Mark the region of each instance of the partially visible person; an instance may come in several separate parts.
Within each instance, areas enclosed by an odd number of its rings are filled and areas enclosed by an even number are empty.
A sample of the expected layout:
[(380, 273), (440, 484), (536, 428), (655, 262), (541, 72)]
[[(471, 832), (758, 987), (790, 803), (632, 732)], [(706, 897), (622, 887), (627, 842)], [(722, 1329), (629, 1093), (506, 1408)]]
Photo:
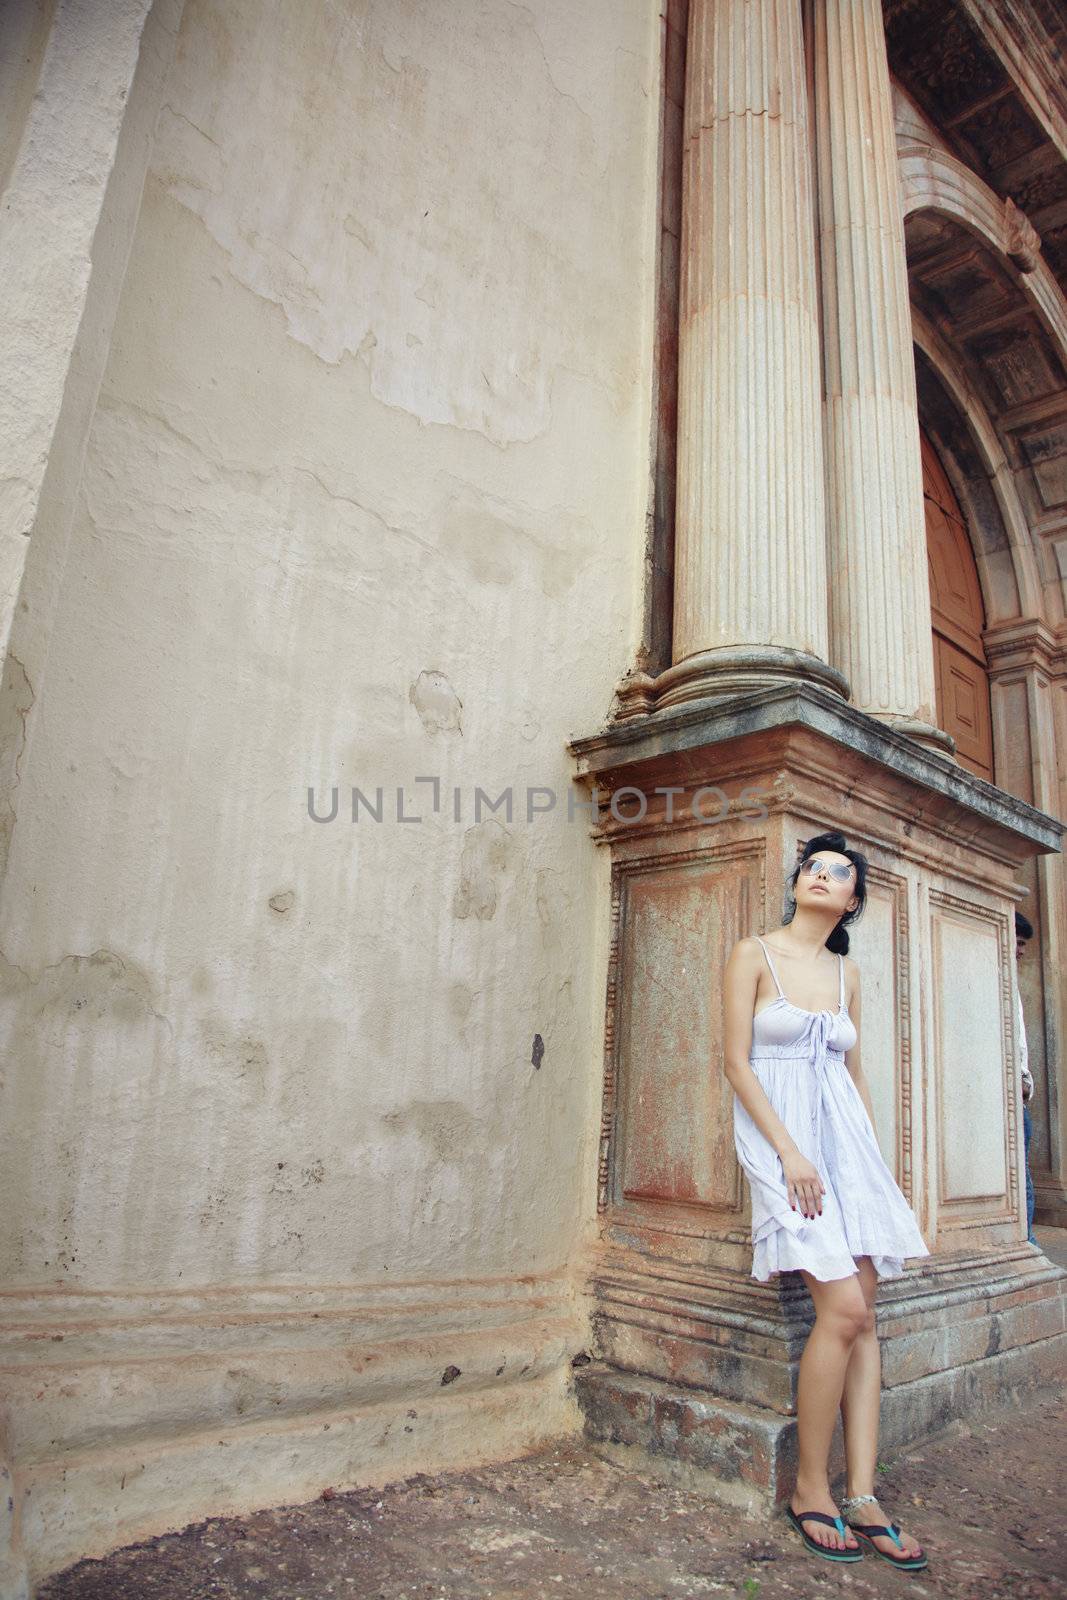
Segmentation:
[[(1038, 1244), (1033, 1232), (1033, 1224), (1035, 1205), (1035, 1192), (1030, 1168), (1029, 1155), (1032, 1136), (1032, 1116), (1030, 1105), (1034, 1090), (1033, 1079), (1028, 1067), (1028, 1048), (1020, 989), (1018, 1003), (1019, 1057), (1021, 1073), (1023, 1105), (1027, 1229), (1028, 1243)], [(1017, 962), (1023, 957), (1027, 941), (1032, 938), (1034, 930), (1029, 920), (1021, 912), (1015, 911), (1016, 951)]]

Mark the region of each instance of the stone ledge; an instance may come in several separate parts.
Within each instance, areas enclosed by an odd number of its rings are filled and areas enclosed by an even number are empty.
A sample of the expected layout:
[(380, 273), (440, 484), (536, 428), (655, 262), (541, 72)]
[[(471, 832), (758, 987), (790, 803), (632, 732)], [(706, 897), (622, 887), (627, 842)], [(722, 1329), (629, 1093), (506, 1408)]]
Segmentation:
[(722, 746), (751, 736), (799, 726), (820, 734), (851, 754), (872, 761), (945, 804), (963, 807), (986, 823), (1004, 829), (1043, 851), (1059, 851), (1067, 825), (984, 779), (815, 684), (796, 683), (661, 711), (616, 724), (598, 733), (568, 741), (567, 748), (577, 761), (577, 778), (594, 780), (622, 771), (631, 782), (636, 769), (685, 753), (714, 755), (721, 762)]
[[(622, 1372), (596, 1362), (575, 1375), (576, 1394), (585, 1422), (585, 1435), (594, 1449), (621, 1463), (630, 1462), (668, 1482), (700, 1489), (726, 1504), (765, 1514), (788, 1498), (796, 1481), (797, 1419), (768, 1408), (719, 1399), (707, 1391), (689, 1390), (642, 1373)], [(901, 1448), (942, 1435), (964, 1417), (989, 1416), (1045, 1389), (1058, 1391), (1067, 1358), (1067, 1332), (1061, 1334), (883, 1390), (879, 1436), (881, 1450)], [(830, 1455), (831, 1479), (843, 1472), (845, 1464), (840, 1421), (836, 1427)]]
[(15, 1490), (21, 1554), (32, 1586), (83, 1556), (98, 1559), (121, 1546), (177, 1530), (203, 1517), (241, 1516), (266, 1507), (296, 1504), (316, 1498), (327, 1487), (339, 1492), (358, 1487), (384, 1485), (412, 1475), (459, 1470), (526, 1453), (557, 1439), (575, 1436), (581, 1428), (567, 1369), (558, 1367), (531, 1384), (499, 1383), (463, 1399), (444, 1390), (436, 1401), (420, 1405), (418, 1431), (405, 1432), (406, 1396), (360, 1410), (346, 1409), (314, 1417), (279, 1418), (238, 1428), (221, 1424), (184, 1438), (133, 1442), (41, 1462), (16, 1475)]
[(624, 1373), (595, 1362), (575, 1375), (575, 1390), (585, 1421), (585, 1437), (613, 1459), (625, 1461), (630, 1453), (639, 1453), (641, 1469), (653, 1471), (665, 1481), (701, 1489), (728, 1504), (759, 1512), (788, 1493), (790, 1467), (795, 1470), (796, 1420), (759, 1407), (720, 1400), (709, 1393), (684, 1389), (642, 1374)]
[(167, 1292), (12, 1291), (0, 1296), (0, 1377), (5, 1397), (7, 1450), (14, 1465), (71, 1449), (96, 1448), (125, 1439), (174, 1438), (209, 1425), (223, 1428), (281, 1416), (291, 1419), (349, 1406), (376, 1404), (400, 1394), (423, 1398), (438, 1393), (446, 1369), (460, 1368), (460, 1389), (511, 1382), (521, 1369), (537, 1375), (565, 1362), (586, 1343), (588, 1323), (568, 1276), (550, 1275), (542, 1278), (497, 1279), (463, 1285), (445, 1282), (350, 1285), (281, 1285), (271, 1288)]

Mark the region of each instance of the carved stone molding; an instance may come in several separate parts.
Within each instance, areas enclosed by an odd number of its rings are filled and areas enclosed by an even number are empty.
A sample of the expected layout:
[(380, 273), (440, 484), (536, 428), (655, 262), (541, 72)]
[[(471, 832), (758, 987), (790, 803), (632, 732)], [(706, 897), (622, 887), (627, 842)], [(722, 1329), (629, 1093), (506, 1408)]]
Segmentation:
[[(1000, 1099), (1004, 1114), (1006, 1181), (1002, 1204), (982, 1207), (983, 1196), (947, 1198), (946, 1149), (953, 1130), (946, 1128), (942, 1084), (937, 1097), (941, 1105), (938, 1118), (938, 1232), (981, 1229), (1015, 1220), (1019, 1204), (1018, 1158), (1019, 1136), (1016, 1035), (1013, 1000), (1011, 948), (1007, 923), (1001, 912), (947, 891), (931, 888), (927, 897), (932, 918), (937, 909), (950, 914), (958, 924), (986, 924), (994, 933), (997, 945), (997, 967), (999, 974), (1000, 1053), (1004, 1077)], [(934, 1058), (939, 1075), (944, 1072), (944, 1062)]]
[(1036, 231), (1025, 215), (1008, 196), (1004, 202), (1004, 225), (1006, 252), (1010, 260), (1024, 273), (1035, 272), (1039, 263), (1041, 241)]

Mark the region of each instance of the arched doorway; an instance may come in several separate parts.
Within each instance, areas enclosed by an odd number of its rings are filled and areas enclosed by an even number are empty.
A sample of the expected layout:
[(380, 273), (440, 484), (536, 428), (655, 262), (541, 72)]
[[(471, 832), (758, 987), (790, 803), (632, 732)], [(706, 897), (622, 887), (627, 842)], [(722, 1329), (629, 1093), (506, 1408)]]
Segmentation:
[(963, 515), (931, 440), (922, 434), (922, 454), (938, 724), (955, 739), (957, 760), (977, 775), (994, 782), (990, 696), (987, 665), (982, 640), (985, 614), (978, 574)]

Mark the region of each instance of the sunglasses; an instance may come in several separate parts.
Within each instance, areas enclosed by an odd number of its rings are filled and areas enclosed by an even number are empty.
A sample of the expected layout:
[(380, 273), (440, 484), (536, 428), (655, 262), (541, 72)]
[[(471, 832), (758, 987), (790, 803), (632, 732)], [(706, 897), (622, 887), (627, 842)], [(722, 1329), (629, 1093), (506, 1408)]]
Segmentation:
[(812, 876), (825, 867), (831, 877), (835, 880), (841, 882), (848, 881), (855, 869), (854, 865), (838, 863), (824, 863), (818, 858), (809, 858), (800, 868), (801, 873)]

